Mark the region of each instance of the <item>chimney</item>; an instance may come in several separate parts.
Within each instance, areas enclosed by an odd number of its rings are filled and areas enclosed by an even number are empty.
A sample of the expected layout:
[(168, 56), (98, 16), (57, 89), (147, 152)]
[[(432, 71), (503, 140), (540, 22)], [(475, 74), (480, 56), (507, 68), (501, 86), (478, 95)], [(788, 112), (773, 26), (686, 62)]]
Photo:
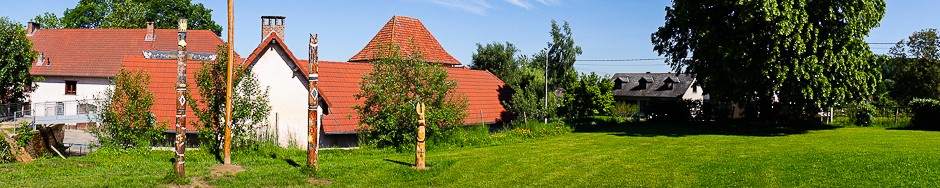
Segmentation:
[(285, 16), (261, 16), (262, 24), (262, 40), (266, 38), (269, 34), (274, 33), (283, 40), (285, 36), (284, 33), (284, 27)]
[(40, 24), (36, 22), (28, 22), (27, 26), (26, 35), (29, 36), (33, 36), (40, 28)]
[(148, 41), (148, 42), (156, 40), (155, 39), (155, 34), (154, 30), (155, 30), (154, 22), (146, 22), (147, 26), (146, 25), (147, 32), (144, 41)]

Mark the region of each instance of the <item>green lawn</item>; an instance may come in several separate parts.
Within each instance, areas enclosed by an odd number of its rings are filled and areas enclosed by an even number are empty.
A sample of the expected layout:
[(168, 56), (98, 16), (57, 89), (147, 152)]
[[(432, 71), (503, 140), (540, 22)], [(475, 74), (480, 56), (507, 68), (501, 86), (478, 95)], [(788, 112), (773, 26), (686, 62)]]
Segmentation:
[[(905, 130), (888, 130), (881, 128), (841, 128), (837, 129), (740, 131), (689, 126), (631, 125), (581, 130), (571, 134), (519, 143), (473, 148), (461, 148), (431, 151), (428, 155), (431, 171), (412, 171), (413, 154), (384, 151), (321, 151), (321, 171), (309, 176), (304, 167), (305, 153), (299, 150), (275, 150), (241, 151), (233, 155), (233, 161), (247, 170), (234, 176), (210, 176), (208, 166), (215, 163), (215, 157), (200, 151), (187, 152), (188, 174), (212, 186), (229, 187), (307, 186), (308, 176), (332, 181), (332, 186), (349, 187), (399, 187), (403, 186), (486, 187), (508, 186), (557, 187), (732, 187), (940, 187), (940, 132)], [(172, 182), (171, 152), (159, 151), (116, 152), (108, 151), (67, 159), (45, 159), (29, 164), (0, 164), (0, 187), (44, 186), (61, 187), (82, 186), (147, 187)]]

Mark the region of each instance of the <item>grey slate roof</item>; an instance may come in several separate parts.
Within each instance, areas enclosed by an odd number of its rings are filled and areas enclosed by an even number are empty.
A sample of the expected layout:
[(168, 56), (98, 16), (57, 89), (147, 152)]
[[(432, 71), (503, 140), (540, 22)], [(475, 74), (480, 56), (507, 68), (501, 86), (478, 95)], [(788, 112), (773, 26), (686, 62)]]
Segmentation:
[[(615, 85), (614, 89), (612, 92), (613, 96), (618, 97), (657, 97), (664, 98), (681, 97), (690, 87), (694, 83), (694, 78), (687, 74), (665, 73), (617, 73), (612, 76), (612, 81)], [(673, 88), (669, 89), (667, 86), (667, 82), (677, 82)], [(646, 87), (642, 87), (640, 82), (647, 82)], [(617, 88), (617, 83), (626, 83)]]

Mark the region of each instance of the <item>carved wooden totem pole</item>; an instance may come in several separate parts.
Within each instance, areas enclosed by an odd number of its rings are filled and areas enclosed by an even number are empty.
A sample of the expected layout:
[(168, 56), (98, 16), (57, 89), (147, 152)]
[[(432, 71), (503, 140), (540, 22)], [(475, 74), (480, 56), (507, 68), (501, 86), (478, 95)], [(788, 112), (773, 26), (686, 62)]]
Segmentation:
[(177, 101), (176, 110), (176, 136), (175, 147), (177, 158), (174, 168), (180, 177), (185, 177), (184, 163), (185, 143), (186, 136), (185, 133), (186, 129), (185, 125), (186, 113), (186, 109), (185, 102), (186, 104), (185, 94), (187, 90), (186, 79), (186, 62), (187, 58), (186, 45), (186, 35), (187, 19), (179, 19), (178, 41), (178, 49), (177, 53), (178, 67), (177, 72), (178, 78), (176, 90)]
[(419, 116), (418, 123), (417, 133), (416, 154), (416, 158), (415, 169), (422, 170), (426, 169), (426, 164), (425, 160), (426, 152), (426, 146), (425, 142), (426, 136), (425, 137), (426, 127), (425, 112), (426, 108), (425, 104), (422, 102), (417, 104), (416, 109)]
[(311, 34), (310, 37), (309, 47), (308, 78), (309, 83), (308, 114), (308, 165), (318, 170), (318, 151), (319, 135), (318, 135), (320, 128), (319, 126), (318, 103), (318, 35)]

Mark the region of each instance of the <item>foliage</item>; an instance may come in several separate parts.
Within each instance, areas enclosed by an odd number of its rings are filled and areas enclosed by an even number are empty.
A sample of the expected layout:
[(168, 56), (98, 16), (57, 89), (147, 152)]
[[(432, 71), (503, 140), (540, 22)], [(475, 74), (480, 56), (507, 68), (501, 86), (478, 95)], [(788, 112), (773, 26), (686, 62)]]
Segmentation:
[(114, 89), (109, 88), (101, 94), (96, 102), (97, 112), (93, 114), (102, 123), (89, 128), (92, 135), (96, 137), (99, 143), (106, 147), (129, 148), (137, 148), (150, 147), (151, 143), (161, 138), (165, 122), (158, 124), (152, 112), (154, 94), (149, 91), (150, 75), (143, 71), (131, 71), (122, 69), (114, 79)]
[(573, 65), (576, 62), (577, 56), (582, 54), (582, 50), (580, 46), (576, 46), (572, 35), (571, 28), (566, 20), (561, 27), (552, 19), (550, 34), (553, 41), (549, 43), (549, 47), (534, 55), (530, 65), (534, 68), (545, 69), (546, 63), (548, 63), (549, 88), (553, 90), (567, 88), (567, 84), (574, 83), (573, 81), (577, 79), (578, 75)]
[[(201, 67), (195, 71), (195, 82), (202, 99), (196, 100), (189, 96), (189, 100), (194, 102), (189, 103), (190, 107), (199, 120), (200, 137), (206, 147), (216, 153), (221, 150), (225, 127), (224, 118), (225, 113), (228, 57), (225, 45), (221, 45), (216, 48), (217, 57), (215, 61), (201, 61)], [(261, 88), (256, 76), (249, 70), (236, 65), (233, 70), (233, 99), (232, 130), (231, 135), (233, 147), (241, 147), (253, 144), (253, 140), (266, 139), (260, 131), (265, 125), (271, 109), (268, 98), (269, 87)]]
[(495, 43), (489, 43), (484, 46), (478, 43), (477, 44), (477, 51), (473, 53), (472, 58), (473, 63), (469, 68), (476, 70), (488, 70), (500, 79), (505, 80), (510, 77), (516, 72), (520, 65), (516, 58), (516, 53), (520, 51), (511, 43), (507, 42), (505, 44), (493, 42)]
[(854, 110), (854, 121), (855, 125), (862, 126), (870, 126), (874, 120), (874, 115), (875, 111), (874, 106), (866, 102), (862, 102), (858, 104)]
[(211, 15), (212, 10), (207, 8), (201, 3), (194, 3), (190, 0), (152, 0), (148, 1), (142, 0), (82, 0), (73, 8), (66, 9), (62, 17), (56, 17), (54, 13), (46, 13), (33, 19), (43, 27), (56, 28), (145, 28), (148, 21), (155, 21), (155, 28), (162, 29), (175, 29), (178, 25), (178, 19), (183, 18), (188, 19), (189, 28), (193, 30), (211, 30), (217, 35), (221, 36), (222, 27), (213, 21)]
[[(755, 99), (769, 105), (775, 95), (782, 103), (804, 112), (813, 112), (822, 107), (831, 106), (837, 103), (859, 101), (873, 94), (880, 76), (872, 60), (873, 55), (864, 39), (879, 22), (884, 15), (886, 6), (884, 0), (844, 0), (822, 1), (799, 0), (782, 2), (766, 1), (674, 1), (672, 7), (666, 8), (665, 24), (651, 35), (654, 50), (666, 57), (666, 62), (677, 72), (694, 74), (713, 99), (744, 103)], [(767, 111), (773, 108), (760, 108)]]
[(940, 101), (932, 99), (913, 99), (910, 103), (912, 110), (913, 115), (911, 119), (911, 126), (920, 128), (931, 129), (936, 129), (940, 128)]
[[(511, 79), (504, 80), (513, 92), (510, 97), (511, 100), (503, 101), (504, 105), (510, 113), (512, 113), (523, 121), (527, 121), (532, 120), (537, 121), (545, 118), (549, 118), (555, 114), (558, 102), (554, 95), (546, 95), (544, 86), (545, 82), (543, 69), (527, 66), (523, 66), (517, 71)], [(546, 108), (546, 98), (548, 103)]]
[(424, 103), (427, 107), (426, 117), (427, 127), (427, 137), (431, 140), (439, 138), (444, 130), (450, 127), (462, 124), (467, 106), (467, 101), (466, 97), (456, 92), (456, 82), (448, 79), (447, 71), (441, 66), (424, 60), (422, 54), (403, 54), (397, 45), (389, 43), (381, 51), (375, 54), (376, 60), (372, 61), (373, 71), (363, 75), (360, 93), (356, 94), (356, 99), (364, 99), (362, 104), (354, 107), (361, 117), (359, 131), (359, 135), (362, 140), (361, 144), (382, 148), (389, 147), (401, 149), (414, 143), (417, 128), (418, 116), (415, 110), (415, 104)]
[(892, 79), (893, 83), (904, 83), (902, 84), (892, 84), (890, 90), (890, 94), (896, 101), (905, 102), (915, 98), (921, 98), (940, 99), (940, 58), (940, 36), (935, 29), (926, 29), (921, 31), (915, 32), (906, 40), (899, 41), (889, 52), (889, 59), (883, 69), (891, 68), (893, 74), (888, 78)]
[(32, 50), (33, 42), (26, 37), (26, 32), (20, 24), (6, 17), (0, 17), (0, 104), (16, 103), (24, 101), (29, 97), (29, 93), (33, 91), (36, 87), (36, 82), (41, 81), (41, 77), (34, 76), (29, 73), (31, 67), (31, 63), (36, 59), (37, 53)]
[(631, 117), (639, 111), (639, 108), (637, 104), (624, 102), (620, 101), (622, 102), (615, 102), (611, 111), (611, 115), (622, 118)]
[(580, 118), (598, 115), (610, 115), (613, 107), (614, 99), (612, 94), (613, 84), (608, 78), (608, 76), (600, 76), (592, 72), (589, 74), (582, 74), (574, 83), (568, 84), (568, 88), (565, 93), (565, 99), (561, 114), (562, 113), (571, 118)]

